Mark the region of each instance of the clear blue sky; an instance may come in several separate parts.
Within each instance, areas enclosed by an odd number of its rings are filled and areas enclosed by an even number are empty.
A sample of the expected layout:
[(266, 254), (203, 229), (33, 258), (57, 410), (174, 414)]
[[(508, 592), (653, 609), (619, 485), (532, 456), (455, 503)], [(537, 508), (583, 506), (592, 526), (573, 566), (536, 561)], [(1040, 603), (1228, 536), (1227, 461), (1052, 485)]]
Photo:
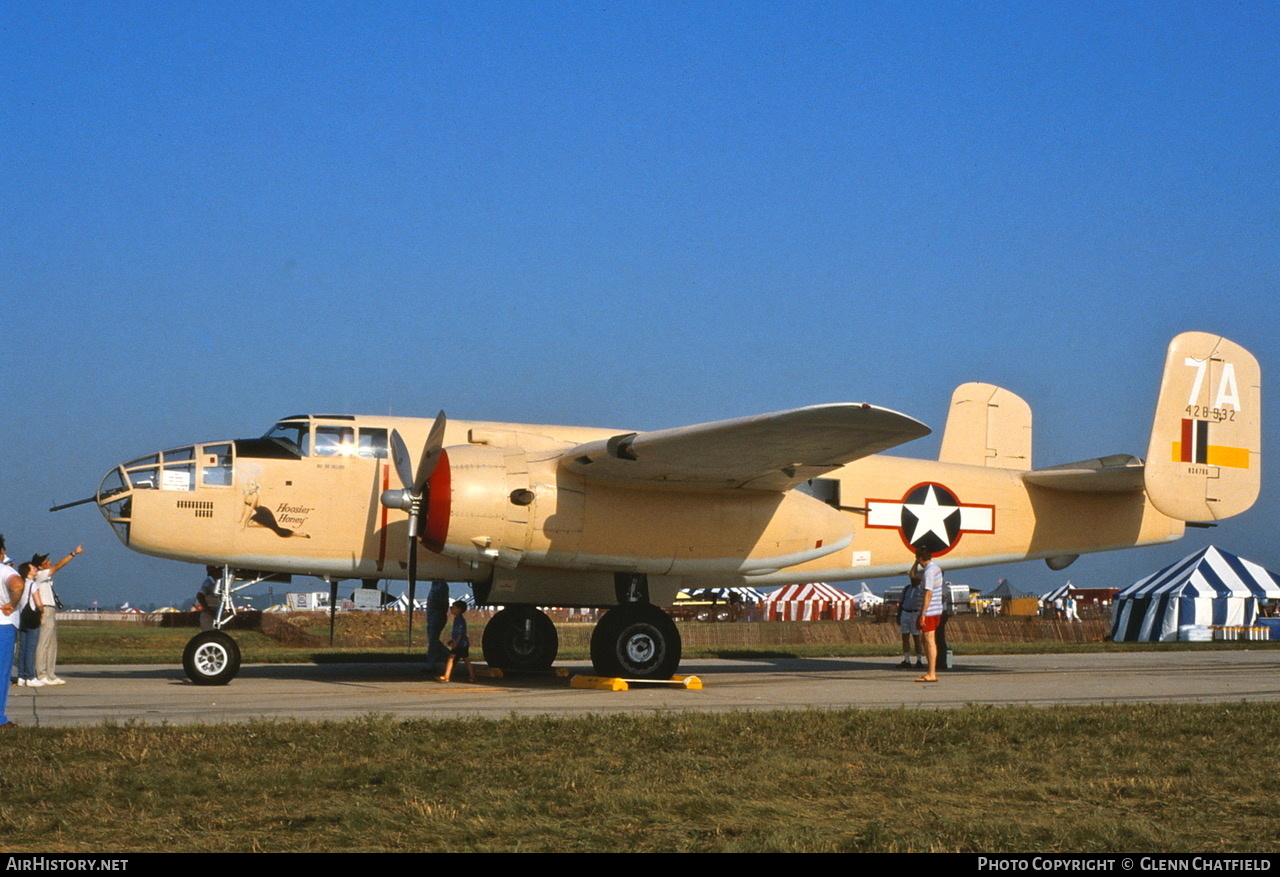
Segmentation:
[[(196, 567), (145, 558), (123, 548), (91, 505), (50, 516), (47, 506), (89, 495), (110, 465), (169, 445), (260, 434), (282, 415), (321, 410), (602, 425), (648, 430), (828, 401), (868, 401), (905, 411), (941, 430), (952, 387), (968, 379), (999, 383), (1028, 399), (1036, 413), (1037, 465), (1120, 452), (1143, 454), (1165, 345), (1180, 330), (1219, 331), (1255, 351), (1269, 380), (1280, 370), (1276, 324), (1280, 255), (1280, 11), (1276, 3), (250, 3), (0, 3), (0, 286), (8, 335), (0, 448), (0, 525), (16, 557), (86, 543), (87, 553), (59, 579), (69, 600), (187, 601), (202, 576)], [(1124, 584), (1211, 541), (1279, 570), (1273, 479), (1267, 467), (1262, 499), (1250, 513), (1166, 547), (1085, 557), (1061, 574), (1038, 563), (971, 571), (960, 578), (982, 588), (1004, 573), (1026, 587)], [(936, 435), (901, 451), (936, 456)], [(1277, 436), (1273, 404), (1263, 434)]]

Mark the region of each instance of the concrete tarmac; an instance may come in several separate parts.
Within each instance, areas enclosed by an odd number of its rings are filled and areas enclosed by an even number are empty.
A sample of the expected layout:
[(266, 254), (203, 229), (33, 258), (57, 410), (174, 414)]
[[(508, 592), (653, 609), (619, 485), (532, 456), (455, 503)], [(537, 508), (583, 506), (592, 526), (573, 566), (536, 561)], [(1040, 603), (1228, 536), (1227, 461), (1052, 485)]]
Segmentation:
[[(703, 690), (646, 686), (618, 692), (569, 688), (568, 679), (536, 676), (482, 679), (476, 684), (434, 682), (413, 664), (246, 665), (228, 686), (198, 687), (188, 682), (179, 666), (100, 665), (59, 668), (66, 685), (38, 688), (10, 686), (8, 716), (19, 725), (45, 727), (139, 722), (175, 724), (241, 722), (259, 719), (328, 720), (382, 714), (404, 719), (465, 716), (499, 718), (515, 715), (696, 710), (703, 711), (862, 707), (948, 708), (972, 704), (1125, 704), (1155, 702), (1207, 703), (1280, 700), (1280, 649), (1014, 656), (964, 657), (935, 684), (916, 683), (917, 671), (897, 669), (893, 659), (853, 658), (754, 660), (688, 660), (680, 672), (701, 677)], [(557, 665), (585, 674), (592, 672), (585, 661)]]

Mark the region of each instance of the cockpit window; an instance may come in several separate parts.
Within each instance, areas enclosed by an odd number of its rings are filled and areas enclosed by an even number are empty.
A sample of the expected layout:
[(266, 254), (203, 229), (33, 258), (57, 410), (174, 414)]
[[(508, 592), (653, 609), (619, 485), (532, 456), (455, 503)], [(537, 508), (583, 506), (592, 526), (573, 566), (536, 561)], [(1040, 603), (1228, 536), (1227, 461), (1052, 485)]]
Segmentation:
[(359, 432), (358, 456), (363, 458), (384, 459), (388, 456), (388, 434), (386, 429), (362, 427)]
[(350, 427), (345, 427), (317, 425), (315, 431), (315, 444), (314, 453), (318, 456), (354, 456), (355, 450), (354, 429)]
[(310, 442), (310, 423), (304, 420), (290, 421), (278, 422), (264, 437), (282, 439), (295, 447), (300, 456), (309, 456)]
[[(317, 422), (312, 433), (312, 419), (282, 419), (264, 437), (285, 445), (291, 449), (295, 449), (299, 456), (346, 457), (357, 457), (367, 459), (386, 459), (389, 455), (388, 429), (382, 428), (371, 428), (329, 424)], [(336, 415), (329, 419), (340, 419)], [(342, 419), (354, 419), (349, 416)]]

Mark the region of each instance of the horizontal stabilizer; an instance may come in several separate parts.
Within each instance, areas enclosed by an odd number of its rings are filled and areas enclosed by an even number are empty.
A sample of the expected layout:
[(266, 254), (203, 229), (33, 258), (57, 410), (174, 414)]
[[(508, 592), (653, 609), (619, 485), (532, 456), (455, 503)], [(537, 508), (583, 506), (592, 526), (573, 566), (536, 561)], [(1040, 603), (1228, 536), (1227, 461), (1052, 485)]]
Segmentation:
[(1112, 455), (1104, 457), (1039, 469), (1024, 474), (1023, 479), (1026, 483), (1045, 488), (1064, 491), (1096, 493), (1118, 493), (1142, 490), (1144, 486), (1144, 465), (1141, 459), (1131, 455)]
[(928, 434), (930, 429), (915, 419), (884, 408), (858, 403), (835, 403), (658, 431), (623, 434), (579, 446), (561, 455), (565, 466), (589, 478), (640, 485), (663, 484), (712, 488), (747, 488), (783, 491), (848, 463)]

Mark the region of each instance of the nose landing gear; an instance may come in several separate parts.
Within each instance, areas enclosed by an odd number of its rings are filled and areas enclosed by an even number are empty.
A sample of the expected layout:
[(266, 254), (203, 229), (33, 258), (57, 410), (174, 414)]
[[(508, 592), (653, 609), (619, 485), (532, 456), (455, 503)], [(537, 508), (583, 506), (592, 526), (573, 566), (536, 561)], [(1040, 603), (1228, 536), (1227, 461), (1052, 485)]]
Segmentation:
[(234, 639), (221, 631), (213, 630), (199, 633), (189, 641), (183, 652), (183, 667), (188, 678), (196, 685), (226, 685), (238, 674), (241, 658), (238, 646)]

